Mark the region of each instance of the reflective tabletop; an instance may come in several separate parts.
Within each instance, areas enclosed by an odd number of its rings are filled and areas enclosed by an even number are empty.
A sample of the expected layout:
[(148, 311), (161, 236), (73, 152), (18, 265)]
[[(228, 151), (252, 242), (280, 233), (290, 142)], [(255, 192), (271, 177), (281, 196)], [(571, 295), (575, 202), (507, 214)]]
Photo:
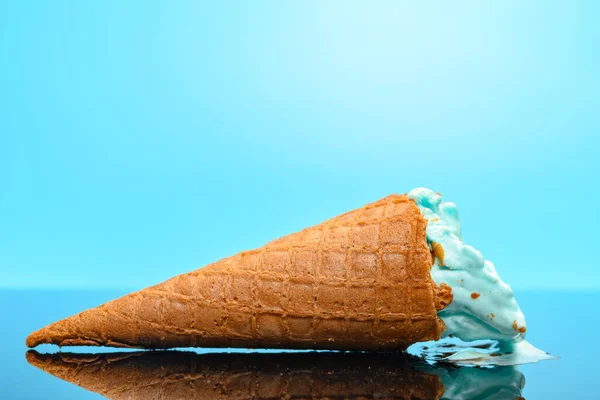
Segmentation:
[(597, 328), (595, 302), (600, 299), (600, 292), (517, 292), (516, 296), (528, 320), (528, 341), (561, 359), (534, 364), (489, 369), (431, 365), (400, 354), (375, 354), (328, 352), (315, 353), (247, 351), (215, 349), (197, 349), (193, 351), (147, 352), (126, 352), (88, 347), (60, 350), (54, 346), (41, 346), (30, 352), (23, 343), (29, 333), (49, 323), (125, 294), (125, 291), (44, 290), (5, 290), (0, 293), (0, 306), (6, 324), (2, 329), (4, 356), (0, 376), (0, 399), (22, 399), (151, 398), (166, 399), (185, 398), (258, 399), (291, 398), (364, 398), (425, 399), (438, 397), (452, 399), (530, 399), (598, 398), (600, 383), (596, 377), (594, 363), (600, 352), (594, 342)]

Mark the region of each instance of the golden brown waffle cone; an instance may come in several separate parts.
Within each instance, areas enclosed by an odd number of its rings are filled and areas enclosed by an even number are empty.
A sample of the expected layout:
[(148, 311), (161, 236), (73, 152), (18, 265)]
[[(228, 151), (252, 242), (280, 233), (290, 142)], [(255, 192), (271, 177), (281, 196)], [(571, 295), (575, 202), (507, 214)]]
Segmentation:
[(31, 334), (26, 340), (29, 348), (45, 342), (60, 345), (97, 345), (146, 348), (205, 347), (351, 349), (364, 350), (403, 349), (416, 341), (438, 340), (445, 326), (436, 313), (452, 301), (451, 289), (445, 285), (438, 287), (430, 277), (430, 268), (433, 261), (425, 236), (426, 222), (416, 205), (404, 195), (392, 195), (312, 227), (276, 240), (258, 249), (244, 252), (115, 300), (52, 324)]
[(56, 377), (111, 399), (156, 399), (160, 400), (177, 399), (220, 399), (224, 400), (311, 399), (316, 398), (333, 399), (438, 399), (445, 389), (438, 376), (413, 369), (409, 363), (399, 355), (382, 355), (330, 353), (236, 354), (203, 354), (176, 352), (153, 352), (94, 354), (39, 354), (34, 351), (28, 351), (27, 356), (29, 363)]

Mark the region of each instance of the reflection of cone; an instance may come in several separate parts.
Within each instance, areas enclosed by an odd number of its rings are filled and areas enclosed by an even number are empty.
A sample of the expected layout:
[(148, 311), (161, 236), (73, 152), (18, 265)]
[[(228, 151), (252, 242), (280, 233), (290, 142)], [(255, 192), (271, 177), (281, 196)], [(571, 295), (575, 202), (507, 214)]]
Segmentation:
[(443, 386), (438, 376), (418, 371), (399, 355), (383, 355), (328, 353), (201, 354), (176, 352), (153, 352), (98, 354), (39, 354), (34, 351), (28, 351), (27, 356), (29, 363), (59, 378), (111, 399), (221, 399), (225, 400), (250, 399), (299, 399), (322, 398), (355, 399), (438, 399), (443, 393)]
[(251, 347), (379, 350), (405, 348), (414, 342), (439, 339), (444, 326), (436, 312), (451, 302), (452, 296), (448, 285), (436, 286), (430, 275), (432, 259), (425, 237), (426, 222), (416, 205), (405, 196), (393, 195), (315, 226), (276, 240), (259, 249), (243, 252), (189, 273), (177, 276), (163, 283), (125, 296), (95, 308), (57, 322), (31, 334), (26, 340), (29, 347), (44, 343), (63, 345), (102, 345), (122, 347), (165, 348), (178, 347)]

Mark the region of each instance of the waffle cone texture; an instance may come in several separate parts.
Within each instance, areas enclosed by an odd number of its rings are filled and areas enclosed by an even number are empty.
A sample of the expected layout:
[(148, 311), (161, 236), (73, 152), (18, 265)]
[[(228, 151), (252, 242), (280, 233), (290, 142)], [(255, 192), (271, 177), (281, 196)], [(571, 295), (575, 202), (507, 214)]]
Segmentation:
[(215, 347), (368, 350), (389, 350), (404, 349), (414, 342), (439, 339), (445, 327), (437, 313), (452, 301), (451, 288), (446, 285), (436, 286), (430, 275), (433, 258), (426, 240), (426, 222), (417, 206), (404, 195), (392, 195), (314, 226), (273, 241), (258, 249), (246, 251), (117, 299), (49, 325), (31, 334), (25, 342), (30, 348), (45, 343), (62, 346), (83, 345), (144, 348)]
[(153, 352), (94, 354), (41, 354), (30, 350), (26, 355), (29, 363), (54, 376), (110, 399), (144, 400), (149, 399), (165, 400), (176, 399), (266, 400), (281, 399), (393, 399), (397, 400), (420, 399), (433, 400), (441, 397), (444, 387), (438, 375), (425, 373), (415, 368), (399, 354), (387, 355), (367, 353), (325, 353), (201, 354), (182, 352)]

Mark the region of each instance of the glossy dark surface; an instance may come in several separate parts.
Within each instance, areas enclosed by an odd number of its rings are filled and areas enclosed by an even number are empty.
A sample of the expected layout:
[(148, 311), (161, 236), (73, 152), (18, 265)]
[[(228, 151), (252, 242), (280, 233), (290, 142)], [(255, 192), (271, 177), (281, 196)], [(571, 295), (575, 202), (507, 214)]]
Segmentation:
[[(525, 377), (525, 387), (522, 394), (528, 400), (534, 399), (595, 398), (600, 391), (600, 382), (595, 373), (595, 363), (600, 353), (595, 343), (596, 333), (600, 324), (597, 320), (596, 302), (600, 301), (600, 293), (550, 292), (517, 292), (517, 298), (527, 317), (528, 327), (528, 340), (536, 346), (560, 357), (558, 361), (550, 361), (517, 367)], [(102, 398), (98, 395), (57, 378), (29, 364), (26, 359), (25, 339), (28, 333), (46, 324), (102, 303), (125, 293), (121, 291), (31, 291), (8, 290), (0, 292), (0, 308), (5, 324), (2, 329), (3, 358), (0, 374), (0, 399), (61, 399), (74, 398), (79, 399)], [(56, 352), (58, 348), (50, 346), (41, 346), (36, 349), (39, 353)], [(100, 352), (108, 349), (77, 348), (64, 350), (83, 352)], [(479, 384), (485, 386), (488, 374), (481, 374)], [(336, 371), (334, 367), (331, 371), (331, 383), (336, 381)], [(348, 373), (340, 373), (338, 379), (347, 378)], [(372, 357), (363, 362), (377, 364)], [(356, 366), (359, 370), (365, 366)]]

